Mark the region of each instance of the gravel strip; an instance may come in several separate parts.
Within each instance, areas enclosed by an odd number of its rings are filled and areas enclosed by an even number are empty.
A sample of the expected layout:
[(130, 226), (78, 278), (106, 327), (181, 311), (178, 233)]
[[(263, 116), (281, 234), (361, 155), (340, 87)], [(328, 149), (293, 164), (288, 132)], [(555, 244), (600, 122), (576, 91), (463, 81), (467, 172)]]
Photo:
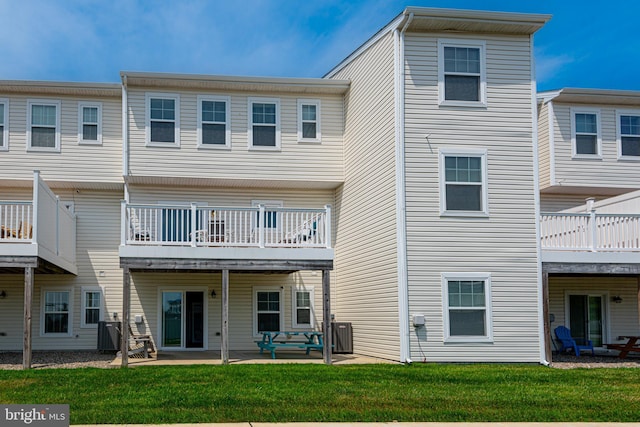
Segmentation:
[(567, 354), (553, 355), (551, 366), (554, 368), (562, 369), (585, 368), (640, 368), (640, 359), (636, 358), (636, 357), (624, 359), (620, 359), (616, 356), (599, 356), (583, 355), (579, 357)]
[[(110, 364), (115, 358), (115, 354), (84, 351), (48, 351), (44, 352), (33, 352), (32, 357), (32, 367), (35, 369), (58, 368), (82, 368), (86, 367), (101, 368), (110, 368)], [(0, 352), (0, 370), (18, 370), (22, 369), (22, 352)]]

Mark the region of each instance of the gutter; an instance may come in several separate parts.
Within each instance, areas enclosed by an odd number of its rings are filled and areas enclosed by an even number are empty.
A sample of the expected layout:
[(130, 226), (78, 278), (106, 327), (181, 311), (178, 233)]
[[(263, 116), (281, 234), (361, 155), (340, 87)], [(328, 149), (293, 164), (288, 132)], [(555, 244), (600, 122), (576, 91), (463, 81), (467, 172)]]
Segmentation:
[[(400, 21), (394, 31), (394, 64), (395, 114), (395, 145), (396, 167), (396, 228), (397, 250), (398, 286), (398, 306), (400, 341), (400, 361), (410, 363), (409, 301), (408, 290), (407, 252), (406, 215), (405, 138), (405, 77), (404, 54), (404, 37), (407, 29), (414, 17), (414, 13), (412, 12)], [(403, 22), (402, 30), (398, 31)]]

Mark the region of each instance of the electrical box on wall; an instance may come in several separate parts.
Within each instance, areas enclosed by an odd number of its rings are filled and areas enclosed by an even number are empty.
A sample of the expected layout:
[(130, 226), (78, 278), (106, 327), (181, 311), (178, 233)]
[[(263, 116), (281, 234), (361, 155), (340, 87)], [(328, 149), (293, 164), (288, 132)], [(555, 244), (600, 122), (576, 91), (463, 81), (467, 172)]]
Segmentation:
[(140, 324), (143, 323), (143, 316), (141, 315), (135, 315), (134, 320), (134, 321), (136, 324)]
[(413, 317), (413, 326), (416, 327), (421, 327), (425, 325), (425, 316), (422, 314), (414, 314)]

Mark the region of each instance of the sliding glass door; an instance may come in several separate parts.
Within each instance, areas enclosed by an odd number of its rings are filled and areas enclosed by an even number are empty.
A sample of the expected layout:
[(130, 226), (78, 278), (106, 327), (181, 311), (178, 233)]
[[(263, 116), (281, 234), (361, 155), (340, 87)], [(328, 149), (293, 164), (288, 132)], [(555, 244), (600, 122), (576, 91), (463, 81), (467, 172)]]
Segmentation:
[(163, 291), (161, 299), (162, 303), (161, 312), (162, 347), (170, 349), (191, 349), (204, 348), (205, 328), (205, 320), (204, 295), (204, 291)]

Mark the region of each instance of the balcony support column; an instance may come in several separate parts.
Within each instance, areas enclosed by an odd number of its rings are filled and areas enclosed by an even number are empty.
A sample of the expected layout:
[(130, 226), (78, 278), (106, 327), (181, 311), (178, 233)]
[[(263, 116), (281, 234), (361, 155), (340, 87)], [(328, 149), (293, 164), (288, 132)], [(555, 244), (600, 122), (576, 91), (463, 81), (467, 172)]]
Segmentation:
[(30, 369), (32, 364), (32, 306), (34, 282), (34, 267), (25, 267), (24, 276), (24, 282), (25, 286), (24, 291), (24, 328), (23, 351), (23, 369)]
[(121, 366), (124, 368), (128, 367), (129, 326), (130, 312), (131, 286), (131, 276), (129, 267), (123, 266), (123, 305), (122, 316), (121, 339), (120, 349), (121, 357)]
[(551, 334), (551, 324), (549, 309), (549, 272), (543, 268), (542, 275), (542, 287), (543, 319), (544, 347), (544, 359), (549, 362), (551, 362), (552, 358), (551, 341), (553, 338)]
[(322, 270), (322, 277), (323, 301), (323, 326), (324, 346), (323, 351), (324, 363), (328, 365), (332, 365), (332, 334), (330, 296), (330, 270)]
[(229, 343), (228, 328), (229, 310), (228, 312), (229, 304), (229, 270), (222, 270), (222, 304), (221, 317), (222, 315), (221, 324), (221, 359), (223, 364), (226, 365), (229, 363)]

